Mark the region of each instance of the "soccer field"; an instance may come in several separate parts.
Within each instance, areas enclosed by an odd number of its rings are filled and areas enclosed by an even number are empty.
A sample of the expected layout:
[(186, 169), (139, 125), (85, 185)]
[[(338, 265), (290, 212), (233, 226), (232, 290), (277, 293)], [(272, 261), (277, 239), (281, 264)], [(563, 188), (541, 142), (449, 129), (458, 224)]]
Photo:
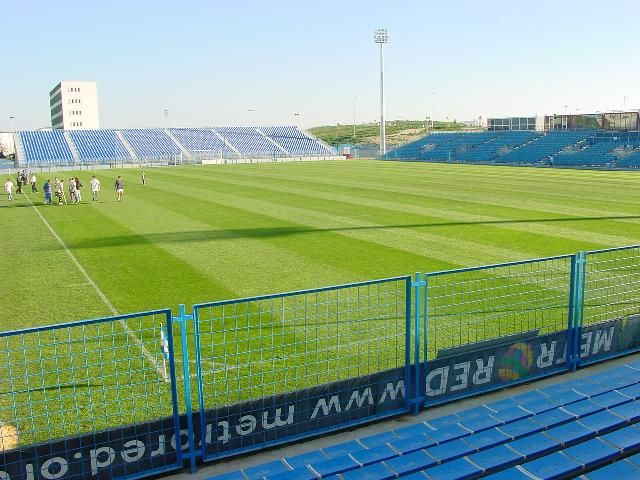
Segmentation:
[[(15, 201), (0, 200), (1, 255), (0, 326), (3, 330), (104, 316), (112, 313), (46, 225), (46, 221), (114, 307), (122, 313), (314, 287), (465, 266), (478, 265), (637, 243), (640, 235), (640, 173), (367, 161), (236, 165), (212, 167), (157, 168), (147, 171), (147, 185), (142, 187), (137, 169), (95, 171), (103, 186), (99, 203), (91, 203), (88, 172), (78, 173), (85, 186), (81, 205), (43, 206), (41, 194), (17, 195)], [(123, 175), (126, 189), (123, 203), (116, 202), (112, 186), (117, 174)]]
[[(91, 202), (88, 172), (77, 172), (85, 186), (81, 205), (43, 206), (41, 194), (17, 195), (15, 201), (0, 200), (1, 237), (0, 331), (176, 306), (301, 289), (467, 266), (488, 264), (638, 243), (640, 229), (638, 173), (370, 161), (338, 161), (198, 167), (155, 168), (147, 171), (147, 185), (142, 186), (137, 169), (95, 171), (103, 186), (99, 202)], [(280, 309), (282, 322), (276, 324), (273, 301), (225, 315), (230, 324), (205, 332), (202, 354), (207, 376), (207, 406), (212, 407), (396, 367), (403, 361), (404, 312), (388, 308), (403, 286), (386, 285), (358, 289), (336, 301), (327, 294), (317, 295), (312, 309), (294, 299)], [(14, 419), (25, 443), (169, 415), (172, 405), (157, 400), (169, 396), (169, 386), (162, 381), (158, 335), (160, 315), (30, 337), (4, 341), (3, 348), (20, 357), (7, 363), (0, 382), (0, 421)], [(124, 398), (130, 402), (110, 418), (95, 411), (94, 404), (123, 404)], [(125, 179), (125, 200), (116, 203), (112, 184), (119, 173)], [(313, 311), (300, 344), (300, 328), (284, 323), (301, 317)], [(350, 312), (351, 320), (337, 325), (335, 308)], [(357, 322), (371, 313), (371, 298), (379, 302), (373, 317), (380, 322)], [(229, 343), (233, 352), (224, 352), (222, 365), (214, 352)], [(64, 418), (62, 424), (50, 425), (53, 417)], [(558, 288), (555, 296), (568, 296)], [(331, 343), (339, 337), (340, 349)]]

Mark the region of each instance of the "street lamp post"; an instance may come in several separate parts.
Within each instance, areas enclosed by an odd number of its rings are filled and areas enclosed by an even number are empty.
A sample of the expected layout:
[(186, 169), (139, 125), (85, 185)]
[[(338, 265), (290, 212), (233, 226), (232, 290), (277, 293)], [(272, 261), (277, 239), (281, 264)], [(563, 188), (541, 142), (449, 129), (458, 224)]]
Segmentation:
[(388, 30), (385, 28), (381, 28), (374, 31), (374, 43), (380, 44), (380, 156), (386, 155), (386, 144), (385, 121), (384, 94), (384, 59), (383, 50), (384, 44), (388, 43)]
[(431, 112), (430, 111), (431, 126), (430, 130), (433, 130), (434, 114), (434, 96), (436, 92), (432, 92), (432, 90), (430, 93), (429, 91)]
[(353, 100), (353, 137), (355, 140), (356, 132), (356, 103), (358, 99), (358, 97), (354, 97)]
[(12, 115), (10, 116), (9, 116), (11, 127), (11, 131), (12, 135), (11, 136), (13, 153), (14, 155), (14, 165), (18, 166), (17, 165), (17, 154), (16, 150), (15, 133), (14, 120), (14, 116)]

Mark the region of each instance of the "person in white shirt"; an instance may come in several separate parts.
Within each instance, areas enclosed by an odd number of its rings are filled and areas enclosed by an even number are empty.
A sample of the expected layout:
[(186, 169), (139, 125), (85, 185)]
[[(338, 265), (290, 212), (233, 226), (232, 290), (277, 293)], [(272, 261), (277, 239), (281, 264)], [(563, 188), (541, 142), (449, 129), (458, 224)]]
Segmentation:
[(77, 203), (76, 188), (75, 177), (74, 179), (73, 177), (69, 179), (68, 186), (69, 191), (70, 195), (70, 201), (73, 203)]
[(14, 185), (10, 178), (7, 178), (7, 180), (4, 185), (4, 188), (8, 195), (8, 200), (13, 200), (13, 189)]
[(37, 193), (38, 191), (36, 181), (37, 183), (37, 180), (35, 174), (32, 174), (30, 178), (31, 187), (32, 193)]
[(92, 176), (92, 178), (90, 182), (90, 186), (92, 194), (92, 201), (98, 201), (98, 196), (100, 189), (101, 182), (94, 176)]

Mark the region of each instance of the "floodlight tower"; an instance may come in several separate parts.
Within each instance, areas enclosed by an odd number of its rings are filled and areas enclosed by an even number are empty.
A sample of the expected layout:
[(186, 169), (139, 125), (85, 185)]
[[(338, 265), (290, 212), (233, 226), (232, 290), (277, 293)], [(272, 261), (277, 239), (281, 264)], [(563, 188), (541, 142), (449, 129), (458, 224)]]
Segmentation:
[(386, 145), (385, 122), (384, 93), (384, 61), (383, 52), (384, 44), (388, 43), (388, 32), (386, 28), (379, 28), (374, 31), (374, 43), (380, 44), (380, 156), (386, 155)]

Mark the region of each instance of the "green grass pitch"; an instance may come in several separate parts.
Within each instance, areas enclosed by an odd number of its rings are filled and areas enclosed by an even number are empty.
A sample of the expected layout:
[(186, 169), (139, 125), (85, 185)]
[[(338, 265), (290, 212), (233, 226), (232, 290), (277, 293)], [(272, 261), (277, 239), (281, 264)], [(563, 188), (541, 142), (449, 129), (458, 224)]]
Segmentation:
[[(467, 266), (481, 265), (638, 243), (640, 231), (640, 173), (370, 161), (336, 161), (147, 169), (147, 185), (141, 185), (138, 169), (95, 170), (103, 186), (99, 202), (92, 202), (88, 188), (90, 172), (77, 172), (84, 184), (82, 205), (42, 206), (42, 194), (17, 195), (13, 202), (0, 198), (0, 331), (106, 316), (112, 313), (36, 212), (42, 215), (118, 312), (124, 313), (249, 296)], [(30, 414), (26, 400), (50, 407), (57, 401), (57, 412), (72, 420), (81, 410), (91, 420), (100, 417), (78, 402), (92, 387), (91, 345), (77, 341), (72, 348), (76, 359), (84, 358), (84, 370), (51, 364), (44, 370), (71, 369), (75, 380), (46, 378), (64, 393), (62, 402), (27, 381), (10, 385), (0, 380), (0, 414), (26, 422)], [(108, 426), (112, 421), (135, 421), (158, 412), (153, 395), (168, 392), (138, 352), (140, 366), (131, 366), (129, 385), (154, 386), (148, 395), (134, 389), (126, 395), (141, 402), (131, 415), (78, 426), (77, 421), (44, 429), (56, 412), (52, 411), (17, 427), (25, 442)], [(273, 345), (249, 361), (264, 364), (261, 371), (221, 370), (211, 384), (219, 384), (212, 396), (228, 400), (221, 382), (252, 396), (303, 386), (297, 383), (280, 384), (277, 375), (265, 380), (264, 371), (283, 371), (287, 354), (297, 358), (287, 375), (311, 381), (311, 374), (296, 370), (309, 359), (284, 349), (281, 356), (262, 358)], [(95, 338), (110, 338), (115, 346), (128, 345), (129, 350), (113, 353), (113, 358), (100, 359), (107, 373), (119, 371), (118, 361), (136, 346), (123, 330), (101, 330)], [(299, 336), (282, 326), (259, 332), (264, 344), (279, 336), (285, 345), (299, 345)], [(157, 331), (142, 322), (132, 326), (148, 350), (157, 356)], [(266, 313), (253, 310), (237, 316), (229, 331), (256, 327)], [(364, 324), (340, 333), (362, 349), (372, 328)], [(371, 291), (359, 291), (341, 300), (346, 308), (366, 312), (359, 299), (371, 298)], [(209, 331), (204, 359), (225, 337), (241, 346), (244, 336), (220, 337)], [(102, 402), (111, 402), (125, 380), (114, 373)], [(124, 201), (116, 202), (112, 184), (119, 173), (125, 180)], [(335, 353), (324, 347), (325, 358), (314, 357), (317, 364), (328, 365)], [(285, 310), (298, 317), (305, 307), (292, 301)], [(271, 391), (245, 389), (259, 381), (269, 383)], [(3, 371), (0, 377), (18, 376), (21, 370)], [(54, 174), (38, 174), (39, 190), (43, 182)], [(402, 316), (402, 312), (390, 312), (386, 318)], [(232, 360), (242, 364), (238, 349)], [(384, 289), (376, 298), (395, 293)], [(320, 337), (330, 339), (330, 334), (321, 330)], [(383, 362), (375, 368), (394, 366)], [(69, 179), (70, 171), (59, 175)]]

